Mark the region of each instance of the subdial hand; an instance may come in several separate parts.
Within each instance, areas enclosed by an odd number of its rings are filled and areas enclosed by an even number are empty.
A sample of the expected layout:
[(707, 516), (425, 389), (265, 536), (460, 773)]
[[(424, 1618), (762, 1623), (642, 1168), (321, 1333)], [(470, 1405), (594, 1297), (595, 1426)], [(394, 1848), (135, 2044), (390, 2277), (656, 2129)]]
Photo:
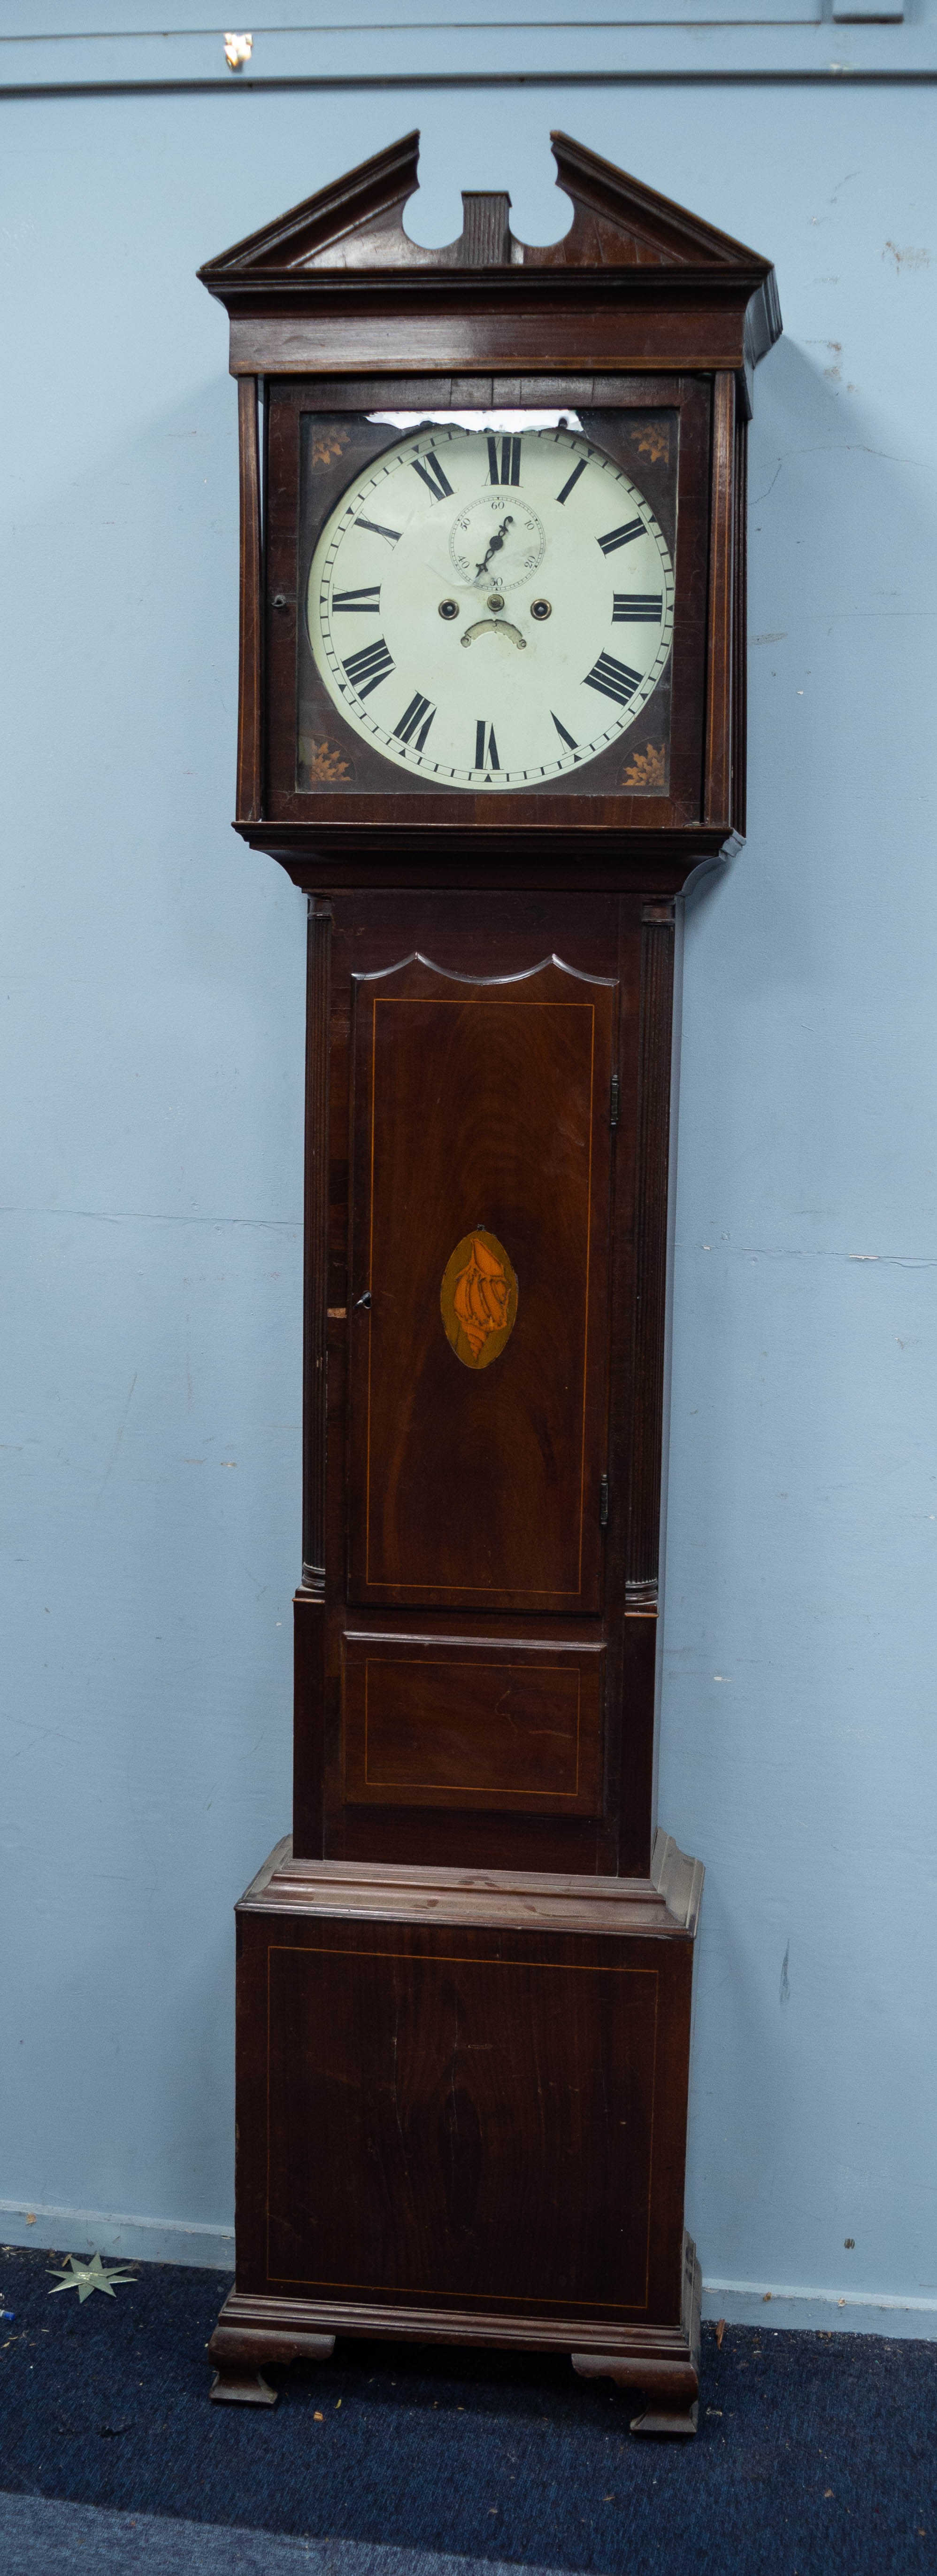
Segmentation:
[(480, 580), (487, 569), (493, 554), (503, 548), (507, 531), (513, 523), (513, 514), (507, 514), (491, 539), (484, 558), (477, 566), (476, 579)]

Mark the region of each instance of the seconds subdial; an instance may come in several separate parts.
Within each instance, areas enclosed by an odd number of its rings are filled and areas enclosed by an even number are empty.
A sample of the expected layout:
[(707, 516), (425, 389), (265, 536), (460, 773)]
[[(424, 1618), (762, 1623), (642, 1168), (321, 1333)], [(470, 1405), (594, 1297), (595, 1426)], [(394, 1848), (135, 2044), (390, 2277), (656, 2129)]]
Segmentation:
[(520, 586), (538, 569), (546, 548), (546, 534), (540, 517), (512, 493), (510, 502), (501, 494), (484, 492), (459, 513), (452, 527), (449, 542), (450, 561), (460, 580), (478, 587), (489, 587), (494, 580), (501, 592)]

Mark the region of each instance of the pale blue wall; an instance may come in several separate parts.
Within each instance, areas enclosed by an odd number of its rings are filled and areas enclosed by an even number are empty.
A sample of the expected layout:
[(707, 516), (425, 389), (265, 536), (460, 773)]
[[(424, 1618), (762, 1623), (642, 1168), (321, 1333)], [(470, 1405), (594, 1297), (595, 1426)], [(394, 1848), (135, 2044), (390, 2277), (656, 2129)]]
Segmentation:
[[(4, 1363), (7, 1580), (2, 1669), (2, 2233), (222, 2256), (232, 2203), (232, 1900), (290, 1818), (290, 1595), (298, 1567), (303, 903), (280, 872), (230, 833), (236, 693), (236, 426), (223, 315), (193, 279), (197, 263), (413, 124), (422, 125), (424, 186), (411, 228), (430, 242), (459, 230), (459, 187), (510, 185), (516, 231), (545, 240), (564, 228), (546, 138), (554, 123), (776, 259), (786, 336), (759, 374), (751, 459), (750, 831), (745, 853), (691, 904), (686, 938), (661, 1786), (662, 1819), (705, 1864), (689, 2210), (710, 2281), (922, 2302), (906, 2323), (937, 2327), (934, 2167), (935, 1427), (934, 310), (933, 89), (689, 84), (23, 97), (1, 106), (10, 582), (4, 708)], [(45, 2216), (47, 2210), (162, 2220), (161, 2233)], [(873, 32), (818, 29), (824, 61)], [(558, 40), (532, 30), (521, 51), (551, 70)], [(921, 29), (874, 30), (880, 48), (924, 43)]]

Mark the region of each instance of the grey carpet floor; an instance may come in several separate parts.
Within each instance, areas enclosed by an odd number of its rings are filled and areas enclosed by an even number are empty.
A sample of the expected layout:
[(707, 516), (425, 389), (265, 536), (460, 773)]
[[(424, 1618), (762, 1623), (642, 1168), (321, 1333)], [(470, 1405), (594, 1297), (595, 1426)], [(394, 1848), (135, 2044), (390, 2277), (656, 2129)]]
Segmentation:
[[(461, 2557), (339, 2540), (288, 2537), (240, 2527), (220, 2527), (166, 2517), (135, 2515), (43, 2498), (0, 2494), (0, 2566), (6, 2576), (117, 2576), (478, 2576), (477, 2562)], [(484, 2576), (548, 2576), (548, 2572), (487, 2561)]]

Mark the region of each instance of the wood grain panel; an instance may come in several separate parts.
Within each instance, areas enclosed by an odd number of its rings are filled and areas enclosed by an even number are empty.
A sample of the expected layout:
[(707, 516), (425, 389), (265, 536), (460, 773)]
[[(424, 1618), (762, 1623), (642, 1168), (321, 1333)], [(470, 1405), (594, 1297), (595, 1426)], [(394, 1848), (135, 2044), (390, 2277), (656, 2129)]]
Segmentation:
[[(573, 975), (552, 959), (526, 977), (474, 985), (415, 959), (384, 977), (355, 978), (354, 1230), (350, 1308), (352, 1433), (349, 1520), (350, 1597), (593, 1611), (600, 1601), (600, 1480), (605, 1471), (611, 1050), (617, 985)], [(484, 1371), (461, 1365), (443, 1330), (439, 1293), (450, 1255), (472, 1230), (505, 1246), (518, 1281), (517, 1320), (499, 1357)]]
[(327, 1637), (325, 1600), (320, 1592), (305, 1588), (294, 1596), (294, 1671), (293, 1790), (294, 1846), (297, 1853), (313, 1858), (323, 1852), (323, 1811)]
[(263, 809), (263, 598), (258, 386), (255, 376), (241, 377), (238, 386), (240, 489), (240, 672), (237, 753), (236, 813), (240, 822), (256, 821)]
[(348, 1637), (345, 1650), (344, 1727), (346, 1795), (350, 1803), (596, 1814), (601, 1792), (602, 1648), (514, 1645), (496, 1638), (458, 1641)]
[(735, 497), (734, 493), (736, 394), (733, 376), (722, 372), (716, 376), (713, 405), (712, 480), (710, 515), (710, 579), (709, 592), (706, 772), (704, 820), (730, 823), (733, 810), (733, 646)]
[(323, 1593), (325, 1584), (327, 1291), (328, 1244), (328, 1091), (330, 959), (332, 919), (330, 907), (316, 899), (310, 901), (307, 930), (304, 1341), (304, 1384), (303, 1587)]
[(747, 557), (748, 455), (747, 424), (741, 404), (736, 402), (735, 451), (733, 567), (734, 604), (732, 658), (732, 825), (737, 834), (744, 837), (746, 826), (747, 653)]
[(666, 1290), (666, 1255), (675, 916), (671, 903), (643, 907), (641, 942), (641, 1000), (637, 1112), (633, 1442), (631, 1461), (626, 1596), (630, 1607), (657, 1606), (664, 1390)]
[(598, 370), (644, 367), (682, 372), (740, 368), (744, 359), (744, 311), (738, 299), (693, 306), (672, 292), (656, 306), (647, 299), (629, 309), (618, 297), (590, 305), (583, 296), (565, 312), (556, 297), (549, 311), (500, 311), (478, 298), (474, 310), (416, 312), (411, 306), (379, 313), (366, 311), (232, 315), (230, 341), (231, 373), (286, 377), (292, 374), (343, 373), (349, 376), (430, 370), (490, 373), (511, 370), (530, 374), (540, 366), (581, 371), (585, 359)]
[(510, 2304), (640, 2315), (647, 2306), (659, 1977), (655, 1960), (626, 1965), (608, 1944), (578, 1956), (548, 1943), (538, 1959), (518, 1936), (421, 1935), (393, 1927), (367, 1935), (321, 1934), (318, 1943), (268, 1945), (269, 2010), (267, 2267), (270, 2286), (302, 2286), (322, 2294), (465, 2301), (503, 2311)]

